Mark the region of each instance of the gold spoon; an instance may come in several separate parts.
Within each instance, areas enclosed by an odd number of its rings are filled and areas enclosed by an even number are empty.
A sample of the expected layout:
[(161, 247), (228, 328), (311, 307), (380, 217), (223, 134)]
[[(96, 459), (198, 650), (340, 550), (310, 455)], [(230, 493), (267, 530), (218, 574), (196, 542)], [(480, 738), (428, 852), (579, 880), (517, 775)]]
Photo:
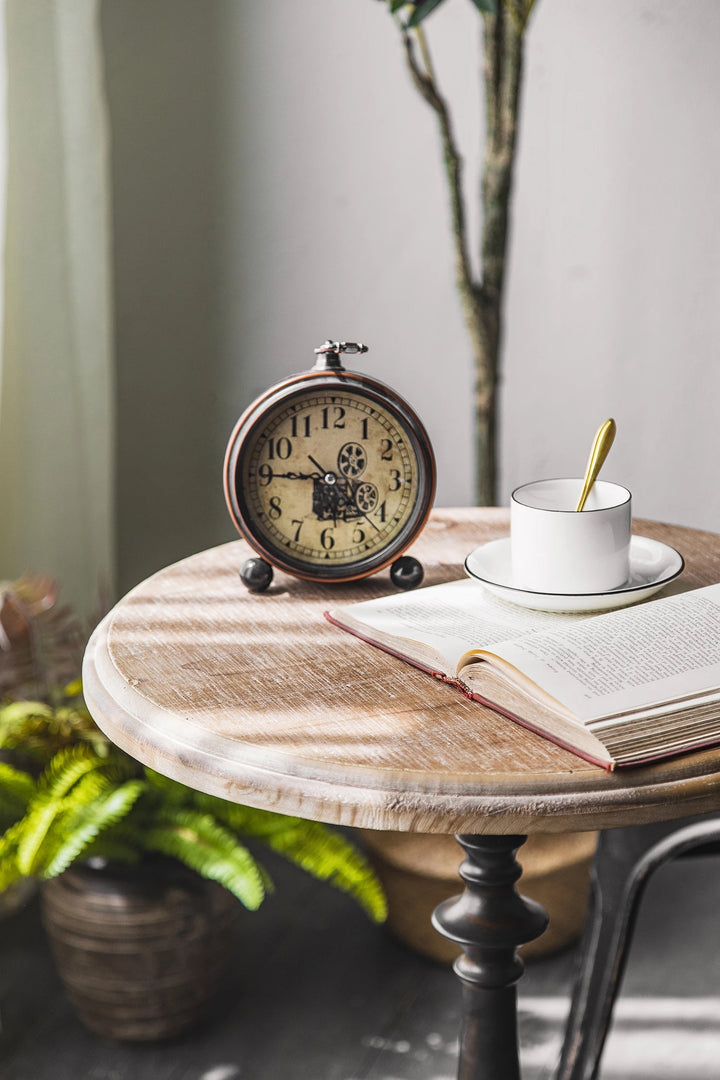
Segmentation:
[(611, 418), (603, 422), (596, 435), (591, 450), (586, 469), (583, 486), (576, 510), (578, 512), (583, 510), (585, 503), (600, 470), (614, 441), (616, 430), (615, 420)]

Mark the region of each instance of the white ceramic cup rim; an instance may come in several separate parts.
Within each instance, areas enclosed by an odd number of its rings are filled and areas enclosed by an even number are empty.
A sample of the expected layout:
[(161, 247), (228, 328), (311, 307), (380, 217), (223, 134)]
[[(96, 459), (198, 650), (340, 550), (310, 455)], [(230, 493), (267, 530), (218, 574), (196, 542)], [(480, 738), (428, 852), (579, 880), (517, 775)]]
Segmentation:
[[(574, 506), (568, 509), (540, 506), (533, 502), (529, 502), (520, 497), (520, 493), (542, 485), (549, 485), (560, 481), (564, 483), (570, 482), (579, 484), (578, 497), (582, 487), (584, 477), (552, 477), (546, 479), (534, 481), (521, 485), (512, 491), (511, 500), (521, 506), (542, 513), (571, 514), (578, 513)], [(594, 486), (599, 490), (615, 490), (618, 494), (622, 493), (622, 497), (606, 505), (592, 507), (587, 505), (581, 512), (585, 514), (600, 513), (615, 509), (630, 502), (632, 497), (630, 491), (623, 486), (610, 481), (596, 480)]]

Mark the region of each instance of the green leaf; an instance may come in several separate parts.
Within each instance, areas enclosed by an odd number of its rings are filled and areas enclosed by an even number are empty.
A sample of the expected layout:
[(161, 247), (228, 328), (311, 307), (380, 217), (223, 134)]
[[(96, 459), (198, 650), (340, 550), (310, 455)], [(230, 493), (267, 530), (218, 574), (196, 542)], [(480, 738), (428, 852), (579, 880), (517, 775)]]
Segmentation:
[(264, 839), (276, 832), (287, 829), (289, 825), (297, 824), (301, 819), (266, 810), (250, 807), (243, 804), (230, 803), (220, 798), (200, 793), (193, 793), (193, 804), (198, 810), (210, 814), (238, 834)]
[(144, 773), (150, 787), (158, 797), (163, 806), (187, 806), (193, 802), (195, 794), (193, 790), (184, 785), (145, 766)]
[(106, 765), (106, 761), (99, 757), (89, 746), (79, 745), (69, 747), (57, 753), (47, 766), (39, 781), (38, 788), (40, 798), (43, 794), (50, 798), (63, 798), (81, 778), (93, 770), (101, 768)]
[(473, 3), (480, 12), (496, 15), (498, 14), (498, 0), (472, 0)]
[(389, 0), (389, 5), (391, 14), (395, 14), (404, 7), (408, 5), (408, 0)]
[(29, 718), (40, 718), (51, 721), (53, 714), (52, 709), (43, 702), (22, 700), (24, 701), (10, 702), (0, 708), (0, 729), (10, 728), (22, 723)]
[(415, 10), (408, 20), (407, 25), (410, 28), (416, 27), (444, 0), (423, 0), (415, 5)]
[(364, 855), (339, 833), (319, 823), (296, 819), (288, 819), (290, 823), (284, 831), (277, 831), (264, 838), (268, 846), (320, 880), (324, 880), (350, 895), (375, 922), (383, 922), (387, 916), (387, 905), (381, 885)]
[(82, 694), (82, 681), (80, 678), (76, 678), (65, 685), (62, 689), (62, 693), (65, 698), (70, 699), (80, 697)]
[(0, 747), (6, 747), (12, 749), (19, 747), (25, 749), (24, 744), (26, 740), (31, 740), (40, 732), (44, 732), (52, 726), (53, 718), (53, 713), (50, 707), (41, 702), (27, 701), (10, 702), (0, 708)]
[[(37, 794), (30, 804), (23, 820), (24, 830), (18, 844), (17, 859), (21, 872), (29, 876), (37, 873), (44, 863), (43, 851), (51, 851), (55, 837), (48, 839), (48, 834), (60, 816), (96, 799), (101, 791), (113, 782), (109, 775), (95, 777), (91, 775), (99, 770), (108, 769), (107, 761), (94, 753), (89, 747), (80, 745), (66, 749), (55, 756), (39, 780)], [(61, 830), (55, 827), (54, 834)], [(113, 772), (119, 767), (115, 764)], [(71, 794), (73, 787), (77, 790)]]
[(58, 751), (73, 744), (88, 743), (100, 754), (109, 755), (109, 742), (93, 721), (84, 705), (63, 703), (52, 707), (42, 702), (32, 701), (16, 701), (0, 707), (0, 747), (16, 749), (45, 763)]
[(35, 793), (36, 785), (31, 775), (8, 764), (0, 761), (0, 812), (4, 818), (10, 817), (10, 823), (22, 816)]
[(61, 873), (106, 829), (115, 824), (126, 816), (145, 789), (145, 784), (138, 780), (132, 780), (117, 788), (112, 788), (87, 805), (78, 808), (67, 825), (68, 836), (66, 840), (58, 845), (41, 874), (42, 878), (51, 878)]
[(142, 842), (145, 849), (170, 856), (177, 859), (205, 878), (216, 881), (232, 892), (248, 910), (256, 910), (264, 898), (268, 880), (250, 852), (238, 842), (237, 838), (209, 815), (189, 810), (175, 810), (157, 818), (156, 823), (143, 833)]
[(198, 809), (208, 812), (235, 832), (244, 836), (256, 838), (306, 872), (346, 892), (362, 906), (372, 919), (381, 923), (386, 917), (386, 902), (379, 882), (364, 856), (340, 833), (322, 824), (274, 812), (226, 802), (216, 797), (197, 793), (193, 796)]
[(24, 824), (22, 820), (17, 822), (7, 830), (0, 839), (0, 893), (6, 889), (16, 881), (24, 876), (17, 863), (17, 849)]

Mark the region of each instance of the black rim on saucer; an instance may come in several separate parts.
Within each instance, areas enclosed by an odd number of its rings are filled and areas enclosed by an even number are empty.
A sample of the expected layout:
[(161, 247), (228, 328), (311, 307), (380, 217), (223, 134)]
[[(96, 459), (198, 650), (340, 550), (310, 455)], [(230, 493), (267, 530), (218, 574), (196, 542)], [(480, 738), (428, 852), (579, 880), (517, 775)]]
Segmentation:
[[(664, 586), (681, 574), (685, 566), (684, 558), (677, 550), (662, 542), (645, 537), (636, 537), (641, 540), (648, 540), (659, 545), (679, 558), (679, 567), (668, 575), (638, 584), (624, 585), (612, 590), (583, 593), (553, 593), (523, 588), (481, 576), (470, 569), (469, 562), (474, 552), (467, 556), (464, 562), (464, 566), (467, 574), (474, 579), (497, 588), (530, 596), (576, 599), (578, 600), (627, 594), (640, 591), (645, 589)], [(502, 543), (497, 540), (488, 543)], [(510, 538), (504, 538), (508, 543)]]

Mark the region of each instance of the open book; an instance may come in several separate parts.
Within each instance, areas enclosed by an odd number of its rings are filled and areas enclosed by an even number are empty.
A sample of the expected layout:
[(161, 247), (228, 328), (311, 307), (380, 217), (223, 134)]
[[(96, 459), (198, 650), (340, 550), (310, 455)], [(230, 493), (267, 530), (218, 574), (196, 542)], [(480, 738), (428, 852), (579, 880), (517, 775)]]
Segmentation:
[(720, 584), (664, 597), (619, 610), (588, 616), (529, 611), (494, 598), (476, 581), (462, 580), (336, 608), (324, 613), (330, 622), (460, 688), (464, 693), (606, 769), (643, 763), (720, 742)]

